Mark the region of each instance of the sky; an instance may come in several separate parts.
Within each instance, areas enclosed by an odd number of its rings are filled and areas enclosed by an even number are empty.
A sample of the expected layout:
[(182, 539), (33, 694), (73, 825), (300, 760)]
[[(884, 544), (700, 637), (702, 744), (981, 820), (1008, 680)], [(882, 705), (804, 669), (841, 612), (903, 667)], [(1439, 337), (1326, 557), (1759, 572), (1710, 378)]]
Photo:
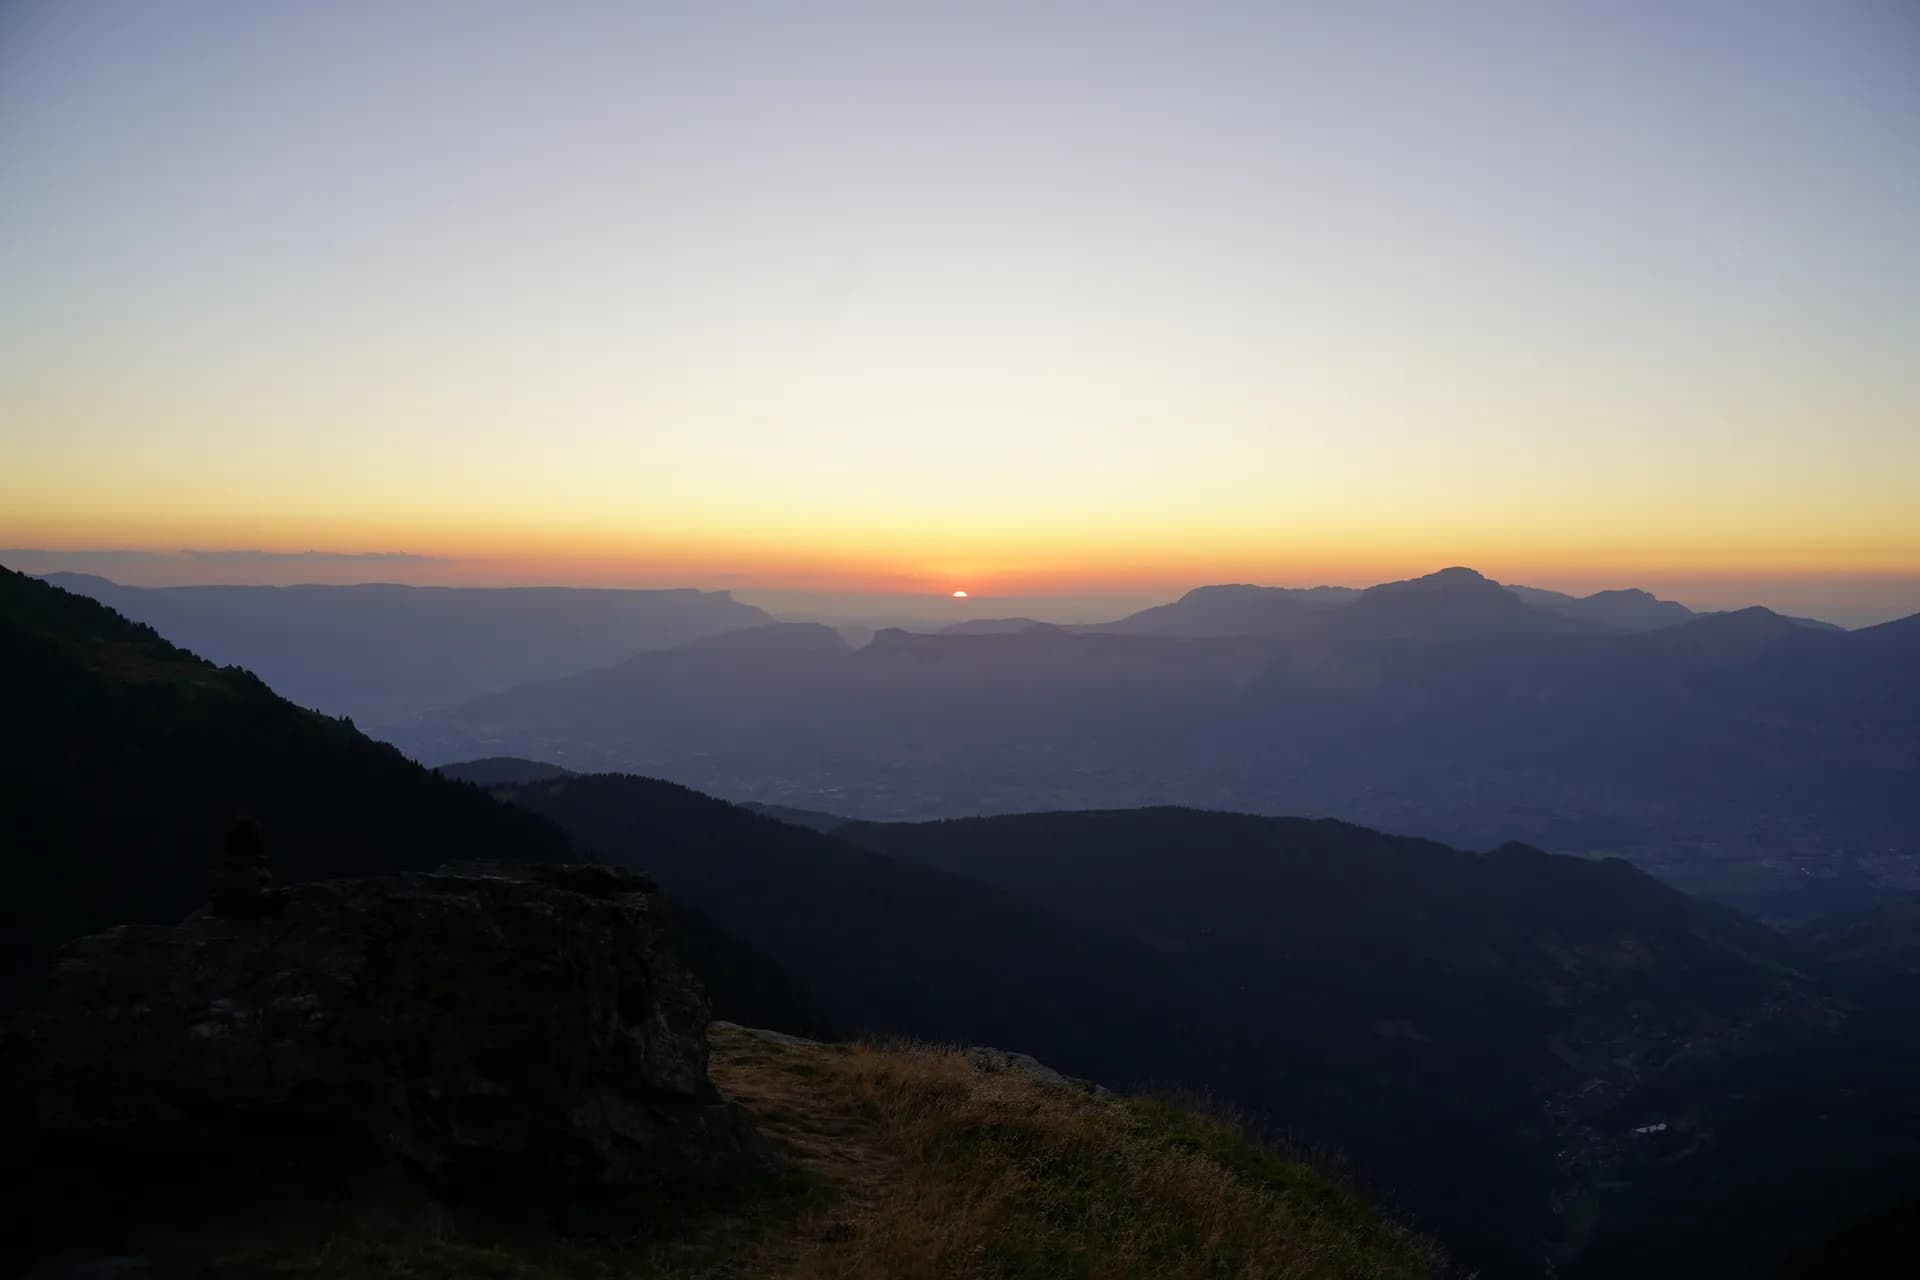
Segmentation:
[(1576, 590), (1641, 584), (1707, 608), (1755, 601), (1863, 622), (1920, 610), (1920, 13), (1910, 0), (1692, 3), (688, 3), (10, 3), (0, 12), (0, 546), (171, 567), (176, 579), (563, 582), (984, 600), (1156, 600), (1206, 581), (1371, 583), (1465, 562), (1501, 579)]

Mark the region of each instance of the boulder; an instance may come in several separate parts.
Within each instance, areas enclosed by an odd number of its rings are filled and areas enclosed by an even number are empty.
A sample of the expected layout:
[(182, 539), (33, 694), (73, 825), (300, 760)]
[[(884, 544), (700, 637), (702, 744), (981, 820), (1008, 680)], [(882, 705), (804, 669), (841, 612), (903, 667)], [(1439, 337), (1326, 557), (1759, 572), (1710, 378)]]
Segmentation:
[(721, 1179), (766, 1163), (766, 1149), (742, 1112), (721, 1098), (707, 1077), (707, 1002), (672, 956), (655, 921), (653, 885), (643, 877), (602, 866), (469, 869), (287, 886), (270, 914), (198, 914), (175, 927), (125, 926), (73, 942), (62, 954), (49, 996), (15, 1022), (5, 1043), (17, 1154), (38, 1170), (78, 1175), (215, 1168), (229, 1171), (406, 1168), (445, 1186), (552, 1192)]

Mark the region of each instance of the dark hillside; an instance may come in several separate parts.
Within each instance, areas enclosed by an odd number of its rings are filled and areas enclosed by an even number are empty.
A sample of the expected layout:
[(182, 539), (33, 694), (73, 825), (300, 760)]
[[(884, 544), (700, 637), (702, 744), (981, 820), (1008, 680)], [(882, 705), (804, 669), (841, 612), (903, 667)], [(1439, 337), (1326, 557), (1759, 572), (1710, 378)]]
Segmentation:
[(0, 775), (0, 807), (8, 816), (2, 852), (11, 880), (0, 922), (9, 975), (34, 972), (53, 946), (71, 937), (122, 922), (170, 922), (206, 901), (213, 864), (229, 826), (242, 814), (260, 824), (275, 874), (290, 881), (431, 866), (454, 857), (545, 861), (563, 856), (569, 843), (552, 825), (499, 805), (471, 786), (441, 778), (342, 722), (294, 707), (242, 669), (214, 667), (100, 604), (10, 571), (0, 571), (0, 703), (6, 707), (8, 763)]
[(436, 766), (434, 770), (442, 776), (483, 787), (515, 784), (571, 775), (573, 771), (545, 762), (517, 757), (497, 756)]
[[(467, 783), (445, 779), (360, 734), (350, 723), (296, 708), (244, 670), (210, 665), (98, 603), (24, 576), (0, 570), (0, 704), (7, 710), (6, 763), (0, 774), (0, 864), (8, 871), (4, 905), (0, 905), (1, 1007), (38, 982), (59, 943), (120, 923), (172, 923), (208, 901), (212, 869), (230, 825), (242, 814), (260, 824), (273, 873), (282, 882), (346, 878), (468, 861), (543, 862), (564, 858), (572, 846), (560, 829)], [(674, 942), (724, 1015), (829, 1033), (836, 1025), (773, 961), (690, 906), (662, 903), (674, 919)]]
[(831, 834), (773, 820), (665, 783), (622, 775), (590, 775), (501, 789), (564, 826), (586, 850), (654, 871), (666, 889), (764, 947), (856, 1030), (1022, 1046), (1064, 1069), (1118, 1086), (1147, 1082), (1208, 1090), (1315, 1150), (1340, 1153), (1361, 1181), (1483, 1265), (1579, 1247), (1563, 1235), (1553, 1201), (1598, 1181), (1635, 1152), (1633, 1129), (1646, 1121), (1637, 1097), (1681, 1059), (1825, 1020), (1828, 1007), (1788, 941), (1734, 913), (1677, 893), (1624, 863), (1556, 857), (1515, 845), (1481, 856), (1339, 823), (1164, 809), (1052, 814), (899, 826), (855, 824)]
[[(432, 762), (507, 752), (589, 768), (673, 778), (718, 795), (883, 821), (1162, 804), (1278, 815), (1313, 813), (1481, 850), (1514, 839), (1549, 851), (1615, 854), (1677, 886), (1784, 926), (1889, 902), (1913, 883), (1920, 815), (1920, 629), (1906, 621), (1855, 632), (1819, 631), (1760, 608), (1713, 616), (1676, 615), (1642, 593), (1546, 609), (1465, 568), (1329, 598), (1255, 588), (1209, 588), (1132, 625), (924, 635), (885, 629), (856, 652), (792, 627), (745, 632), (486, 697), (395, 732), (409, 752)], [(1642, 608), (1681, 620), (1654, 626)], [(1640, 620), (1608, 622), (1617, 605)]]
[(1564, 1218), (1549, 1228), (1541, 1188), (1564, 1202), (1636, 1158), (1650, 1090), (1687, 1061), (1823, 1029), (1831, 1006), (1790, 941), (1735, 913), (1676, 892), (1621, 861), (1557, 857), (1517, 845), (1478, 855), (1339, 823), (1160, 808), (842, 827), (841, 839), (997, 885), (1038, 905), (1152, 945), (1193, 990), (1218, 991), (1231, 1001), (1243, 1047), (1228, 1059), (1188, 1064), (1211, 1090), (1263, 1111), (1277, 1127), (1307, 1141), (1336, 1145), (1475, 1259), (1500, 1257), (1538, 1230), (1535, 1249), (1578, 1250)]
[(671, 895), (753, 942), (829, 1004), (828, 1012), (855, 1033), (899, 1034), (1018, 1047), (1075, 1072), (1119, 1085), (1172, 1078), (1174, 1069), (1218, 1042), (1223, 1024), (1209, 1014), (1215, 993), (1193, 991), (1145, 945), (1068, 919), (987, 885), (854, 847), (813, 830), (767, 817), (669, 783), (623, 775), (587, 775), (500, 789), (499, 793), (563, 826), (585, 851), (645, 870)]

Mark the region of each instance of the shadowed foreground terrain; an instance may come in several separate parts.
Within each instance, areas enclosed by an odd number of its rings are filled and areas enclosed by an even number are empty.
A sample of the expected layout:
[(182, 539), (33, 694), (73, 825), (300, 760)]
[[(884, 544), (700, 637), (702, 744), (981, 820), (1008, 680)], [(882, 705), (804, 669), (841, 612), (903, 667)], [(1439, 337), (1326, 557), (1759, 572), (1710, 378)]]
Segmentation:
[(558, 1208), (454, 1206), (411, 1185), (355, 1182), (289, 1200), (236, 1195), (218, 1206), (230, 1215), (181, 1219), (125, 1244), (125, 1276), (215, 1275), (332, 1278), (384, 1276), (550, 1280), (616, 1276), (645, 1280), (673, 1277), (911, 1278), (1207, 1276), (1416, 1278), (1451, 1274), (1438, 1252), (1319, 1175), (1245, 1139), (1230, 1122), (1154, 1099), (1099, 1096), (1078, 1083), (1049, 1084), (961, 1051), (914, 1045), (816, 1044), (720, 1024), (711, 1029), (711, 1077), (772, 1141), (781, 1167), (761, 1178), (679, 1195), (628, 1196)]
[(798, 1240), (772, 1240), (769, 1273), (811, 1277), (1294, 1276), (1416, 1277), (1443, 1273), (1439, 1254), (1318, 1174), (1246, 1139), (1232, 1123), (1154, 1099), (1105, 1096), (1075, 1082), (1048, 1084), (970, 1052), (909, 1045), (812, 1045), (723, 1026), (713, 1028), (713, 1078), (792, 1157), (830, 1192)]
[[(453, 860), (555, 863), (568, 859), (569, 838), (549, 823), (491, 800), (476, 788), (439, 777), (346, 723), (295, 707), (240, 667), (217, 667), (93, 600), (0, 568), (0, 699), (10, 730), (0, 741), (0, 856), (7, 892), (0, 896), (0, 1014), (39, 988), (62, 942), (120, 924), (171, 925), (206, 902), (213, 857), (237, 816), (257, 823), (275, 874), (284, 882), (425, 870)], [(818, 1035), (837, 1029), (757, 951), (682, 904), (665, 903), (679, 948), (730, 1014)]]

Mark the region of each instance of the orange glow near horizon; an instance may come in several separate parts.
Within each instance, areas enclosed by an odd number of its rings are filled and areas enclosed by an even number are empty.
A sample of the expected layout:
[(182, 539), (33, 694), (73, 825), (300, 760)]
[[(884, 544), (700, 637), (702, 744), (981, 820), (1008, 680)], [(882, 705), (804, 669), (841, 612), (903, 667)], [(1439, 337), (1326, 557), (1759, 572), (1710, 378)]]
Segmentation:
[(822, 512), (818, 524), (761, 513), (712, 522), (541, 520), (463, 512), (457, 520), (390, 512), (340, 520), (292, 512), (273, 517), (129, 511), (75, 499), (40, 512), (29, 491), (0, 514), (0, 547), (94, 550), (400, 553), (433, 559), (446, 581), (721, 586), (750, 581), (758, 588), (951, 594), (955, 578), (973, 595), (1102, 594), (1230, 581), (1283, 585), (1378, 582), (1463, 563), (1506, 581), (1608, 582), (1623, 585), (1702, 579), (1901, 577), (1920, 575), (1920, 528), (1912, 520), (1776, 521), (1758, 529), (1697, 511), (1664, 524), (1586, 521), (1450, 519), (1442, 512), (1369, 520), (1358, 507), (1347, 519), (1231, 521), (1164, 512), (1095, 525), (1001, 513), (974, 522)]
[[(272, 518), (107, 510), (78, 498), (34, 518), (33, 492), (9, 506), (0, 476), (0, 547), (76, 553), (68, 558), (32, 555), (29, 571), (84, 570), (137, 585), (392, 581), (421, 585), (488, 586), (674, 587), (946, 600), (952, 604), (1043, 599), (1064, 610), (1070, 600), (1154, 603), (1209, 583), (1241, 582), (1273, 586), (1370, 585), (1464, 564), (1500, 581), (1574, 592), (1638, 586), (1704, 609), (1759, 604), (1860, 624), (1920, 612), (1920, 538), (1898, 521), (1783, 521), (1762, 530), (1693, 510), (1690, 519), (1622, 528), (1622, 523), (1446, 519), (1443, 512), (1366, 522), (1357, 511), (1318, 528), (1302, 520), (1205, 520), (1165, 511), (1100, 523), (1021, 519), (1005, 511), (970, 523), (832, 511), (809, 517), (758, 512), (723, 527), (662, 520), (531, 520), (525, 511), (427, 519), (398, 510), (337, 521), (286, 509)], [(159, 563), (121, 568), (111, 554), (153, 552)]]
[[(1182, 538), (1157, 530), (978, 529), (964, 535), (841, 526), (806, 537), (798, 530), (647, 534), (577, 529), (426, 525), (410, 528), (394, 520), (340, 528), (264, 521), (237, 533), (231, 525), (129, 522), (128, 536), (101, 536), (111, 525), (97, 516), (83, 521), (0, 519), (0, 546), (78, 552), (262, 552), (290, 557), (315, 550), (344, 556), (398, 554), (392, 566), (370, 557), (360, 579), (467, 585), (690, 586), (974, 597), (1162, 595), (1217, 581), (1269, 585), (1367, 585), (1464, 563), (1502, 581), (1587, 588), (1717, 580), (1763, 582), (1787, 578), (1843, 582), (1920, 579), (1920, 550), (1908, 545), (1809, 540), (1795, 543), (1699, 537), (1690, 545), (1643, 532), (1604, 543), (1541, 533), (1512, 540), (1435, 531), (1426, 538), (1347, 537), (1294, 530), (1198, 533)], [(950, 588), (956, 577), (973, 584), (961, 592)], [(280, 576), (298, 579), (296, 560)]]
[(1897, 584), (1920, 579), (1920, 204), (1908, 142), (1920, 94), (1899, 29), (1868, 22), (1670, 24), (1671, 46), (1599, 12), (1566, 28), (1415, 5), (1384, 23), (1365, 6), (1102, 9), (1094, 44), (1084, 14), (983, 6), (820, 6), (797, 33), (758, 6), (626, 6), (468, 22), (451, 57), (443, 22), (368, 7), (98, 21), (84, 6), (40, 5), (10, 29), (0, 193), (12, 214), (0, 246), (0, 547), (272, 553), (183, 560), (193, 574), (880, 593), (923, 598), (1161, 597), (1209, 582), (1366, 585), (1464, 563), (1501, 580), (1564, 589), (1667, 585), (1772, 600), (1773, 583), (1920, 608)]
[[(1531, 447), (1442, 448), (1413, 436), (1321, 446), (1313, 437), (1249, 436), (1240, 456), (1162, 447), (1139, 435), (1080, 442), (1079, 431), (1036, 424), (1025, 440), (1001, 435), (997, 454), (951, 455), (939, 433), (875, 454), (855, 439), (772, 436), (765, 457), (711, 435), (657, 457), (606, 448), (604, 428), (588, 422), (546, 434), (519, 427), (488, 454), (382, 455), (371, 437), (343, 455), (320, 414), (310, 432), (260, 439), (236, 454), (178, 434), (125, 435), (88, 451), (58, 432), (20, 438), (0, 476), (0, 548), (406, 552), (440, 561), (433, 574), (448, 582), (711, 587), (949, 594), (958, 580), (974, 595), (1162, 593), (1208, 582), (1365, 585), (1464, 563), (1505, 581), (1625, 586), (1687, 580), (1920, 576), (1920, 524), (1908, 483), (1920, 470), (1920, 432), (1892, 436), (1881, 453), (1750, 448), (1718, 470), (1696, 443), (1649, 470), (1642, 451), (1546, 438)], [(1287, 463), (1303, 438), (1318, 451), (1310, 469)]]

